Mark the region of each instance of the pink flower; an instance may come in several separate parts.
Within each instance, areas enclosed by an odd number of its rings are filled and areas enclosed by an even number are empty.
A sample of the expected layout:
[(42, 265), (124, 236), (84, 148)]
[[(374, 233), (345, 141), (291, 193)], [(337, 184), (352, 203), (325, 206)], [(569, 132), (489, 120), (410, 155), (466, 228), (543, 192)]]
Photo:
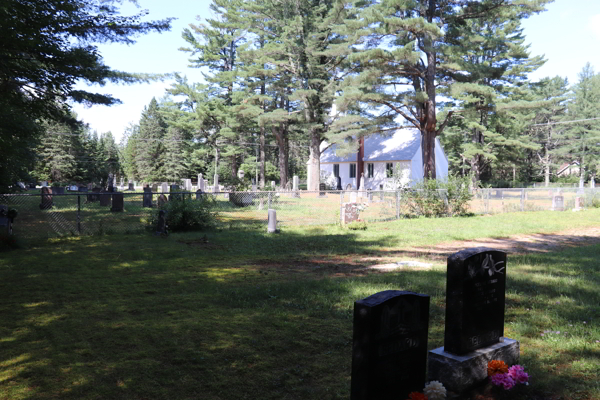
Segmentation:
[(510, 377), (508, 373), (504, 374), (497, 374), (495, 375), (490, 378), (493, 384), (498, 386), (502, 386), (506, 390), (510, 390), (515, 384), (515, 382), (512, 377)]
[(528, 374), (524, 372), (524, 368), (522, 366), (518, 365), (513, 365), (515, 366), (510, 367), (508, 373), (508, 374), (515, 382), (520, 383), (527, 383), (529, 379), (529, 375)]

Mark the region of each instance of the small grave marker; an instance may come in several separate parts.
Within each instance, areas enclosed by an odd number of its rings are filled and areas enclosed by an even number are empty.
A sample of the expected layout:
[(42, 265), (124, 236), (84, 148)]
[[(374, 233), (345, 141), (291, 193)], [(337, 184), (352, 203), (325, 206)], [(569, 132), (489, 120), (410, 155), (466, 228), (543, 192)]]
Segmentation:
[(564, 196), (560, 195), (555, 195), (554, 197), (553, 195), (552, 206), (552, 210), (557, 211), (564, 211)]
[(344, 225), (352, 222), (358, 220), (359, 214), (358, 207), (356, 203), (343, 203), (341, 209), (341, 221)]

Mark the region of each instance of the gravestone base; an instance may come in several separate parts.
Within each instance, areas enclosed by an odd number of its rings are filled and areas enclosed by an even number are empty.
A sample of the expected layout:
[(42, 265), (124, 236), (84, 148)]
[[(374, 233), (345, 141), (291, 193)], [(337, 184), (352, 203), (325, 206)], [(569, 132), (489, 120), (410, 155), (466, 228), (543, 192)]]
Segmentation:
[(509, 366), (516, 364), (519, 359), (519, 351), (520, 347), (518, 341), (510, 338), (504, 338), (504, 341), (474, 351), (460, 356), (445, 352), (444, 347), (440, 347), (429, 352), (428, 357), (428, 381), (436, 380), (440, 382), (449, 390), (459, 394), (481, 382), (487, 378), (487, 365), (489, 361), (496, 360), (504, 361)]

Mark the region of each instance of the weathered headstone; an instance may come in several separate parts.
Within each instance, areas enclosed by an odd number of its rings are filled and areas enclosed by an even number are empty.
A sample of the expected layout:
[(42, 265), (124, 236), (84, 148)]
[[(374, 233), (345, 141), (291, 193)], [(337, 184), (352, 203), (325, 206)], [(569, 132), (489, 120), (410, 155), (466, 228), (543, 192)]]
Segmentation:
[(123, 193), (119, 192), (114, 192), (112, 195), (112, 204), (111, 211), (116, 212), (122, 212), (124, 209), (124, 197)]
[(298, 191), (299, 189), (299, 177), (297, 176), (293, 176), (293, 186), (292, 190), (294, 191)]
[(168, 183), (164, 182), (161, 185), (161, 191), (162, 193), (166, 193), (170, 190), (169, 189)]
[(348, 183), (346, 186), (345, 190), (348, 191), (353, 189), (353, 188), (352, 184)]
[(101, 190), (98, 195), (100, 206), (106, 207), (111, 205), (111, 193), (104, 191)]
[(356, 203), (343, 203), (341, 207), (341, 221), (344, 225), (352, 222), (357, 220), (359, 216), (359, 211)]
[(143, 188), (144, 192), (143, 197), (143, 207), (147, 207), (148, 208), (152, 207), (152, 189), (149, 187), (147, 186)]
[(326, 191), (326, 184), (324, 183), (320, 183), (319, 186), (319, 197), (327, 197), (326, 194), (325, 189)]
[(151, 187), (152, 191), (152, 192), (157, 193), (158, 191), (158, 184), (154, 183), (153, 183)]
[(186, 191), (192, 191), (192, 183), (191, 179), (183, 179), (184, 187)]
[(163, 194), (161, 194), (158, 196), (157, 203), (158, 207), (161, 208), (165, 205), (168, 201), (167, 197)]
[(271, 189), (274, 190), (276, 185), (275, 181), (271, 181)]
[(585, 204), (585, 200), (584, 197), (577, 196), (575, 199), (575, 206), (576, 207), (573, 209), (578, 211), (584, 208)]
[(267, 232), (270, 233), (276, 233), (277, 231), (277, 225), (276, 210), (270, 209), (268, 211), (268, 227)]
[(204, 193), (201, 189), (198, 189), (196, 192), (196, 200), (201, 200)]
[(426, 370), (430, 296), (411, 292), (387, 290), (355, 302), (354, 307), (351, 400), (394, 400), (407, 398), (409, 393), (415, 391), (422, 391), (425, 383)]
[(219, 188), (219, 178), (218, 174), (215, 173), (214, 176), (214, 182), (213, 191), (214, 193), (218, 193), (220, 191)]
[(205, 181), (202, 174), (198, 174), (198, 184), (197, 188), (198, 190), (202, 190), (203, 192), (207, 189), (205, 189), (206, 185), (205, 186)]
[(135, 190), (134, 183), (131, 181), (129, 181), (128, 184), (128, 189), (129, 191), (133, 191)]
[(555, 195), (553, 196), (552, 205), (552, 210), (555, 211), (564, 211), (564, 196), (560, 195)]
[(342, 184), (341, 181), (341, 177), (338, 176), (337, 178), (337, 182), (336, 189), (339, 190), (343, 190)]
[(448, 257), (446, 293), (446, 312), (444, 346), (429, 352), (428, 379), (441, 381), (448, 389), (459, 393), (487, 378), (487, 362), (493, 359), (499, 359), (510, 365), (516, 362), (519, 356), (519, 342), (504, 337), (504, 320), (506, 273), (506, 252), (481, 247), (463, 250)]
[(166, 211), (164, 210), (160, 210), (158, 214), (157, 229), (155, 233), (157, 235), (168, 235), (166, 220)]

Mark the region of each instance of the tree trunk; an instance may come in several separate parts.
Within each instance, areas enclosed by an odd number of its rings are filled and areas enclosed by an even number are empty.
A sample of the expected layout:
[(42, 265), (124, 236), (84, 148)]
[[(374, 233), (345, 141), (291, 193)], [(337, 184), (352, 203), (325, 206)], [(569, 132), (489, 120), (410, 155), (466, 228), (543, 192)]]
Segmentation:
[(280, 124), (279, 128), (272, 126), (272, 132), (276, 139), (278, 147), (278, 163), (280, 175), (280, 184), (283, 189), (286, 186), (288, 178), (287, 152), (284, 128), (283, 124)]
[(259, 137), (260, 144), (260, 162), (259, 183), (259, 187), (264, 190), (265, 182), (265, 169), (266, 165), (265, 144), (265, 131), (264, 126), (260, 126), (260, 139)]
[(314, 191), (318, 191), (320, 182), (320, 146), (321, 140), (319, 132), (313, 131), (311, 135), (310, 152), (309, 161), (310, 169), (310, 173), (308, 177), (310, 184), (307, 190)]
[[(435, 86), (436, 64), (436, 55), (433, 38), (426, 34), (424, 42), (427, 61), (427, 68), (425, 72), (425, 90), (428, 96), (428, 101), (424, 103), (420, 123), (422, 138), (422, 150), (424, 179), (436, 179), (435, 154), (436, 122), (436, 90)], [(429, 0), (428, 8), (426, 12), (428, 22), (432, 23), (436, 12), (436, 0)]]

